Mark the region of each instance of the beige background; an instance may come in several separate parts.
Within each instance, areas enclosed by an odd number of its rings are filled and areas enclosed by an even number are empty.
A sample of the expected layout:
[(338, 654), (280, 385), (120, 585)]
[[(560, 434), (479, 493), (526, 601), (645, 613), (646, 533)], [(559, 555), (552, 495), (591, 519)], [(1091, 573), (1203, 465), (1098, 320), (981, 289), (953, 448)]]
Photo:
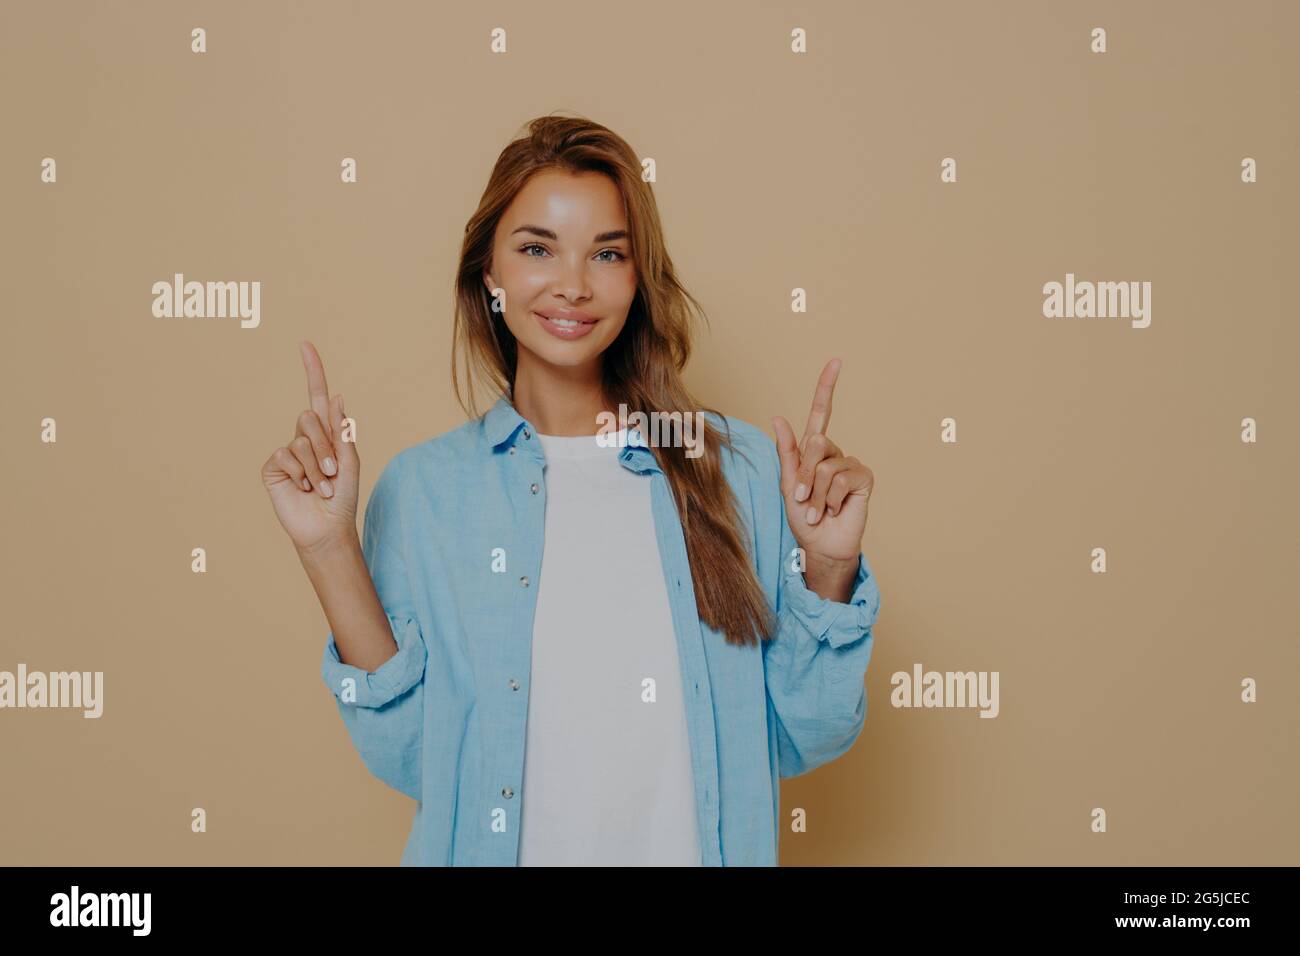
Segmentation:
[[(806, 807), (810, 832), (782, 837), (783, 864), (1297, 864), (1297, 694), (1297, 318), (1291, 286), (1297, 254), (1297, 6), (1279, 3), (487, 3), (5, 3), (0, 9), (0, 76), (5, 515), (0, 669), (104, 670), (106, 715), (94, 722), (73, 711), (0, 711), (0, 862), (15, 864), (397, 864), (415, 806), (363, 769), (318, 673), (327, 622), (259, 483), (258, 470), (308, 402), (296, 340), (311, 337), (359, 426), (363, 498), (392, 454), (464, 421), (449, 388), (451, 281), (462, 230), (500, 149), (533, 115), (569, 109), (609, 125), (659, 164), (656, 191), (674, 260), (712, 318), (687, 374), (702, 400), (767, 429), (773, 413), (801, 420), (823, 361), (845, 359), (830, 434), (878, 476), (865, 546), (883, 589), (864, 734), (845, 758), (783, 786), (783, 813)], [(180, 271), (192, 280), (262, 281), (262, 325), (152, 318), (150, 284)], [(919, 662), (934, 670), (999, 670), (1002, 712), (891, 709), (889, 675)], [(1152, 280), (1153, 321), (1044, 319), (1041, 286), (1070, 272), (1082, 280)], [(359, 159), (359, 184), (338, 182), (342, 157)], [(1089, 53), (1091, 27), (1108, 28), (1109, 53)], [(1107, 547), (1110, 573), (1090, 574), (1089, 552)], [(808, 30), (809, 54), (788, 52), (792, 27)], [(508, 29), (508, 54), (487, 52), (494, 26)], [(1259, 420), (1258, 445), (1238, 440), (1243, 416)], [(1258, 159), (1260, 182), (1240, 183), (1241, 157)], [(793, 287), (809, 290), (809, 314), (790, 314)], [(1242, 677), (1259, 680), (1259, 703), (1239, 702)], [(940, 444), (939, 422), (956, 417), (959, 444)], [(938, 182), (943, 156), (958, 159), (958, 183)], [(58, 419), (58, 444), (38, 441), (43, 417)], [(1092, 807), (1107, 808), (1109, 832), (1089, 832)], [(190, 53), (192, 27), (208, 29), (208, 53)], [(43, 157), (58, 160), (58, 184), (38, 180)], [(194, 546), (208, 549), (208, 573), (189, 571)], [(190, 833), (194, 806), (207, 809), (209, 832)]]

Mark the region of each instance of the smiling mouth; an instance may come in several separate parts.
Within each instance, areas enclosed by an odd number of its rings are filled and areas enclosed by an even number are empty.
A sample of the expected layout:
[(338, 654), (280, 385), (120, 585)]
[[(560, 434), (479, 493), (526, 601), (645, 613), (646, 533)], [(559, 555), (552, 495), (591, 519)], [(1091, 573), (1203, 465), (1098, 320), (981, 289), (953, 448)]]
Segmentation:
[(557, 316), (551, 317), (547, 317), (541, 313), (537, 313), (540, 317), (557, 326), (563, 328), (578, 328), (595, 324), (599, 319), (581, 320), (565, 318)]
[(534, 310), (533, 314), (536, 319), (551, 335), (564, 340), (576, 340), (589, 334), (596, 324), (600, 321), (599, 317), (586, 320), (565, 317), (557, 315), (553, 317), (548, 317)]

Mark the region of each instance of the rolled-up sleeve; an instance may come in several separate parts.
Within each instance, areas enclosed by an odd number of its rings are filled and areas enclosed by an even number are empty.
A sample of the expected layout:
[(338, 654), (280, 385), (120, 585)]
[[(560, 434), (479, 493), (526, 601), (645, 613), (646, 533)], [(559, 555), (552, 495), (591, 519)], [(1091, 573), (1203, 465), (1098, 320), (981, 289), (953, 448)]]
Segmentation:
[(779, 517), (780, 564), (776, 603), (777, 634), (763, 646), (767, 690), (775, 712), (780, 777), (801, 775), (844, 754), (858, 738), (865, 722), (867, 706), (865, 676), (873, 644), (872, 630), (880, 608), (880, 591), (866, 555), (860, 552), (856, 574), (847, 603), (829, 600), (809, 589), (796, 560), (797, 543), (787, 521), (784, 499), (779, 488), (779, 458), (771, 445), (772, 469), (768, 495), (768, 513)]
[(364, 558), (399, 650), (372, 673), (341, 661), (333, 632), (329, 633), (323, 655), (322, 674), (325, 684), (334, 695), (349, 736), (367, 768), (380, 780), (414, 799), (420, 800), (424, 708), (423, 689), (427, 650), (413, 604), (404, 551), (399, 514), (401, 490), (399, 458), (392, 460), (377, 480), (366, 507), (362, 546)]
[(328, 636), (323, 664), (323, 676), (328, 686), (342, 701), (351, 680), (350, 702), (353, 706), (378, 710), (421, 683), (427, 654), (420, 634), (418, 622), (408, 617), (398, 618), (389, 613), (388, 621), (399, 650), (375, 672), (368, 672), (340, 661), (333, 633)]

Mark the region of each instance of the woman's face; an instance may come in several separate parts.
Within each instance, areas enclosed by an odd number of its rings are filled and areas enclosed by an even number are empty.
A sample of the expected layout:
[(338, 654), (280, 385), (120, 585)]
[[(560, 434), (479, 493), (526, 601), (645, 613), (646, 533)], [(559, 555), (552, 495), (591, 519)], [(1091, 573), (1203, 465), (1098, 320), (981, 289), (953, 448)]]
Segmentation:
[(615, 340), (624, 325), (638, 285), (621, 195), (611, 178), (596, 172), (573, 173), (550, 169), (535, 174), (520, 191), (497, 224), (491, 268), (483, 276), (490, 295), (495, 287), (504, 289), (504, 320), (517, 342), (520, 366), (534, 361), (571, 370), (588, 366), (598, 373), (601, 353)]

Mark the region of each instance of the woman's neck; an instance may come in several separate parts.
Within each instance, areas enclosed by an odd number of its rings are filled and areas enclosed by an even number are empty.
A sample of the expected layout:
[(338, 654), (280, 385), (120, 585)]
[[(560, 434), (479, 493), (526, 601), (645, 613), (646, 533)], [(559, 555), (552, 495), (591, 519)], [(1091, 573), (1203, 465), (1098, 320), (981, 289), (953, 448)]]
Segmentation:
[(516, 374), (512, 395), (512, 403), (520, 415), (532, 423), (543, 434), (555, 436), (596, 435), (600, 428), (598, 414), (609, 409), (604, 394), (598, 364), (593, 377), (590, 369), (561, 369), (521, 362)]

